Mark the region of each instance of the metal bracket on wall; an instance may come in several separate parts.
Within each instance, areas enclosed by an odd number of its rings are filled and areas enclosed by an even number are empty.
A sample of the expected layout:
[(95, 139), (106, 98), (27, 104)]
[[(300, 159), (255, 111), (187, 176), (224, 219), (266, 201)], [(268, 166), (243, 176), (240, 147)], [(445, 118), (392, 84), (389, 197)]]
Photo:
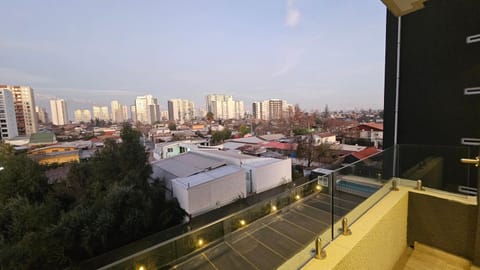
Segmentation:
[(476, 146), (480, 146), (480, 138), (461, 138), (461, 144), (464, 145)]
[(469, 44), (473, 43), (480, 42), (480, 34), (475, 35), (469, 36), (466, 39), (466, 43)]
[(464, 91), (464, 95), (473, 95), (480, 94), (480, 87), (473, 87), (471, 88), (465, 88)]

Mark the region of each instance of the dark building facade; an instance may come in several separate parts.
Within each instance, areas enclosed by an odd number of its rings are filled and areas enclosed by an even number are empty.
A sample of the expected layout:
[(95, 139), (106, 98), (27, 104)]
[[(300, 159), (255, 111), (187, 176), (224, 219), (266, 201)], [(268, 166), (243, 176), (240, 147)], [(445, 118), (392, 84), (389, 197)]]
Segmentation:
[[(385, 84), (385, 109), (384, 144), (385, 148), (396, 144), (400, 144), (400, 155), (406, 156), (426, 157), (443, 156), (440, 169), (443, 175), (444, 187), (450, 185), (454, 188), (459, 185), (476, 186), (477, 169), (460, 163), (458, 158), (465, 157), (473, 158), (479, 154), (480, 138), (480, 41), (476, 41), (476, 36), (480, 40), (480, 0), (430, 0), (425, 2), (424, 8), (399, 18), (387, 11)], [(414, 165), (408, 159), (400, 159), (399, 169), (404, 170)], [(418, 145), (404, 148), (401, 145)]]

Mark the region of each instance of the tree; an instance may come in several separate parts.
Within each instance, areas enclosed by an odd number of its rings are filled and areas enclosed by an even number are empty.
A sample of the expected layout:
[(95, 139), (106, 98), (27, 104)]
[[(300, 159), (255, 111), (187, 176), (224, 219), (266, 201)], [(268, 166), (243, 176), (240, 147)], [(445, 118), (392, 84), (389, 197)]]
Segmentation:
[(223, 142), (224, 140), (232, 138), (231, 137), (232, 132), (228, 129), (226, 128), (220, 131), (217, 131), (212, 134), (212, 143), (215, 145)]
[(311, 131), (309, 129), (305, 128), (297, 128), (293, 129), (294, 136), (307, 135), (311, 133)]
[(325, 143), (321, 143), (316, 145), (314, 141), (313, 134), (309, 134), (311, 135), (304, 136), (299, 142), (297, 146), (297, 158), (303, 159), (307, 161), (307, 167), (311, 166), (312, 162), (316, 161), (319, 162), (323, 161), (330, 162), (331, 155), (330, 144)]
[(296, 154), (298, 159), (303, 159), (307, 161), (307, 167), (310, 167), (312, 162), (316, 159), (316, 154), (314, 145), (313, 134), (312, 134), (302, 137), (299, 142), (298, 142)]
[(171, 130), (177, 130), (177, 127), (175, 123), (173, 122), (172, 122), (168, 124), (168, 129)]
[(0, 151), (0, 166), (4, 168), (0, 172), (0, 204), (5, 203), (10, 198), (21, 196), (26, 198), (31, 201), (39, 202), (43, 200), (48, 190), (48, 180), (45, 175), (43, 167), (38, 164), (29, 158), (25, 153), (21, 154), (15, 155), (13, 151), (13, 147), (1, 144)]
[(247, 134), (251, 132), (249, 127), (247, 126), (242, 124), (239, 128), (239, 131), (242, 137), (243, 137)]
[(15, 155), (10, 147), (0, 144), (0, 164), (5, 167), (0, 173), (0, 269), (60, 269), (77, 264), (81, 261), (169, 227), (180, 223), (186, 214), (176, 200), (166, 200), (163, 185), (158, 179), (150, 179), (152, 169), (148, 162), (148, 157), (140, 141), (140, 132), (134, 129), (128, 124), (124, 124), (121, 134), (122, 142), (118, 143), (112, 140), (105, 142), (105, 148), (99, 151), (91, 160), (73, 165), (64, 183), (49, 184), (41, 166), (31, 160), (25, 155)]
[(208, 121), (210, 122), (214, 120), (214, 114), (212, 112), (208, 112), (206, 115), (207, 122)]

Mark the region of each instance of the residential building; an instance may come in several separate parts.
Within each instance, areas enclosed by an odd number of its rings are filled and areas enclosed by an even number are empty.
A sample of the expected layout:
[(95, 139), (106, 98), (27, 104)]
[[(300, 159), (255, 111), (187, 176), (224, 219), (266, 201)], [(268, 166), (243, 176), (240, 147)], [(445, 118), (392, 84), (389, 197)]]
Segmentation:
[(336, 142), (336, 135), (332, 133), (328, 133), (326, 132), (324, 133), (314, 134), (313, 137), (314, 142), (313, 140), (314, 145), (327, 144), (335, 144)]
[(19, 136), (29, 136), (34, 133), (38, 132), (38, 121), (37, 116), (35, 110), (35, 102), (33, 90), (31, 87), (25, 86), (18, 86), (0, 85), (0, 89), (6, 89), (12, 92), (14, 102), (15, 110), (17, 127)]
[(356, 126), (346, 129), (342, 132), (343, 134), (343, 142), (351, 144), (358, 144), (368, 146), (374, 146), (378, 148), (383, 145), (383, 123), (376, 123), (372, 122), (370, 123), (361, 123)]
[(36, 106), (35, 109), (37, 116), (37, 118), (39, 122), (44, 124), (49, 122), (48, 115), (45, 108)]
[[(192, 149), (196, 149), (200, 146), (208, 146), (208, 140), (183, 140), (181, 141), (174, 141), (168, 142), (156, 143), (154, 148), (153, 155), (154, 159), (159, 160), (173, 157), (183, 153), (191, 151)], [(165, 129), (164, 132), (168, 132)], [(169, 132), (164, 134), (171, 133)]]
[(78, 123), (82, 122), (87, 123), (91, 121), (92, 119), (91, 113), (90, 110), (86, 109), (78, 109), (74, 111), (74, 114), (75, 122)]
[(284, 117), (284, 115), (287, 110), (287, 103), (285, 100), (275, 99), (270, 99), (269, 102), (269, 118), (272, 120), (280, 119)]
[(131, 105), (130, 108), (130, 116), (131, 114), (130, 120), (134, 123), (138, 122), (137, 121), (136, 106), (137, 105)]
[(59, 125), (64, 125), (68, 124), (68, 114), (66, 102), (64, 99), (52, 99), (54, 100), (50, 100), (51, 111), (52, 121), (53, 124), (58, 126)]
[(265, 101), (257, 102), (253, 102), (252, 107), (253, 115), (254, 119), (265, 120), (275, 120), (283, 118), (289, 116), (289, 108), (291, 111), (291, 106), (285, 100), (275, 99), (270, 99)]
[(168, 119), (171, 121), (175, 121), (181, 123), (192, 120), (195, 118), (195, 111), (194, 104), (192, 101), (180, 99), (172, 99), (168, 100)]
[(0, 89), (0, 137), (2, 141), (6, 139), (11, 139), (18, 136), (18, 131), (16, 119), (14, 100), (12, 92), (7, 89)]
[(128, 115), (127, 106), (122, 104), (117, 100), (113, 100), (111, 103), (111, 118), (113, 123), (121, 123), (128, 120)]
[(245, 116), (244, 104), (243, 101), (235, 101), (234, 106), (234, 118), (237, 119), (243, 119)]
[(122, 106), (121, 104), (123, 115), (123, 121), (127, 121), (129, 119), (128, 114), (128, 106), (124, 104)]
[(260, 102), (253, 102), (252, 105), (252, 117), (255, 119), (261, 119), (261, 115)]
[(107, 106), (93, 106), (93, 119), (108, 121), (110, 120), (109, 111)]
[(158, 104), (158, 100), (151, 95), (147, 95), (143, 96), (137, 96), (135, 103), (136, 120), (142, 123), (147, 124), (152, 124), (160, 120), (160, 109)]
[(207, 112), (213, 113), (215, 119), (223, 119), (221, 120), (230, 119), (239, 119), (243, 118), (244, 112), (244, 106), (243, 101), (235, 101), (232, 96), (225, 95), (221, 94), (211, 94), (206, 96), (206, 102)]
[(159, 120), (164, 121), (165, 121), (169, 119), (169, 112), (168, 110), (166, 111), (160, 111), (160, 117), (161, 119)]

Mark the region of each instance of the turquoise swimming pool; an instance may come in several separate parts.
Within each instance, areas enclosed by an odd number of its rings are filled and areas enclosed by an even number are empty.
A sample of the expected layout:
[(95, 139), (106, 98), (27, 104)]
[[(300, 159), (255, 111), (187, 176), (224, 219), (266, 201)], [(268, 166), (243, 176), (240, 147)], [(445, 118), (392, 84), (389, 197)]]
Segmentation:
[(376, 192), (380, 187), (380, 186), (377, 187), (366, 184), (359, 183), (342, 180), (339, 180), (336, 184), (336, 189), (345, 192), (357, 194), (358, 193), (362, 195), (368, 196)]

